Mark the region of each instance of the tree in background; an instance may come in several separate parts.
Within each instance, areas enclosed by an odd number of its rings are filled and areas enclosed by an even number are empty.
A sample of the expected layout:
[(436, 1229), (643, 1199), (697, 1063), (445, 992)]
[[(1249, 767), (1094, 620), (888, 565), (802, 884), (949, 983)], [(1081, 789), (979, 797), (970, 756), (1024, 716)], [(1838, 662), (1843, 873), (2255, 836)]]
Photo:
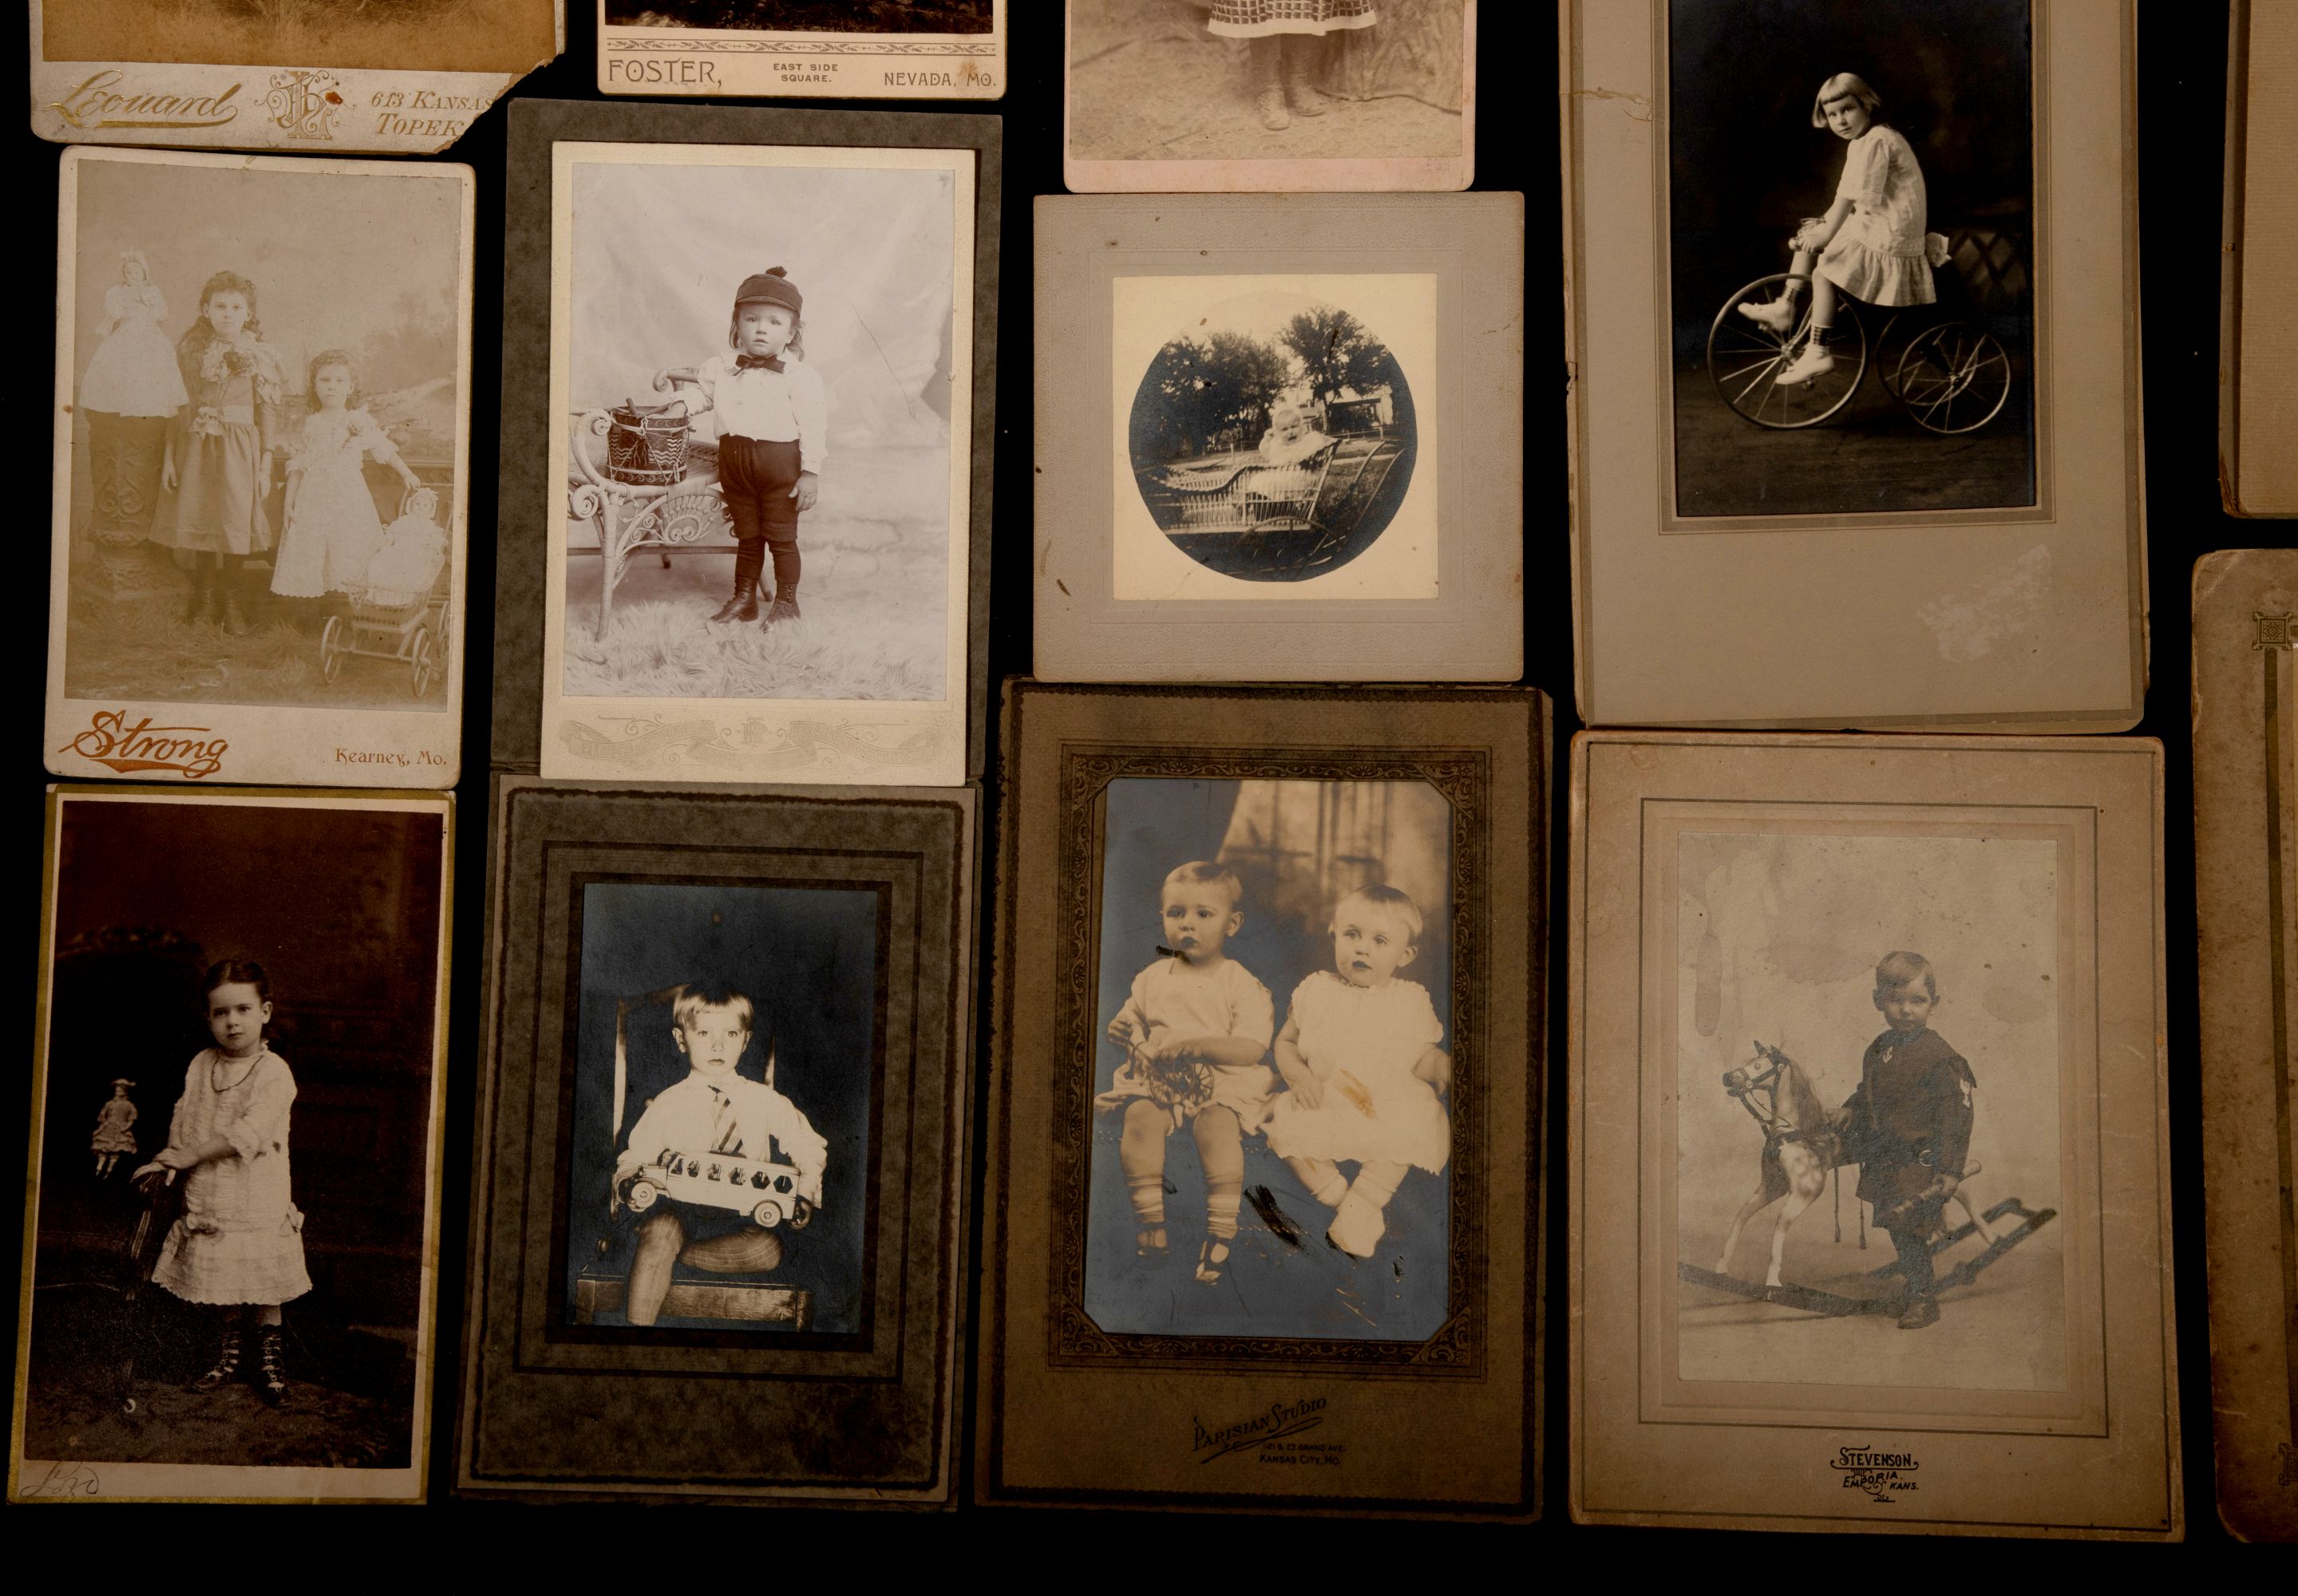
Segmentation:
[(1244, 333), (1222, 329), (1200, 339), (1183, 337), (1167, 341), (1152, 360), (1143, 389), (1157, 399), (1144, 415), (1138, 406), (1133, 447), (1137, 457), (1170, 459), (1203, 454), (1222, 431), (1241, 428), (1254, 432), (1275, 399), (1297, 379), (1288, 358), (1276, 347)]
[(1385, 344), (1347, 309), (1319, 303), (1294, 315), (1279, 335), (1280, 341), (1300, 362), (1313, 399), (1322, 404), (1346, 389), (1363, 394), (1397, 380), (1396, 364)]

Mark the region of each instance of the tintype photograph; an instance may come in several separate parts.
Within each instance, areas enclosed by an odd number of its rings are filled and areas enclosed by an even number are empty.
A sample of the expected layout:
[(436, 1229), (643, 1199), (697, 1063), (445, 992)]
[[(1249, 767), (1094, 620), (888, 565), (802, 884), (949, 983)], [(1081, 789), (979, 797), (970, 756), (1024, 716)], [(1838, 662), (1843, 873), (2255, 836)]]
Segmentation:
[(1085, 1307), (1098, 1326), (1112, 1332), (1426, 1340), (1447, 1320), (1451, 1000), (1451, 808), (1441, 789), (1417, 782), (1122, 778), (1106, 788), (1102, 869), (1097, 1054)]
[(17, 1501), (148, 1498), (419, 1499), (426, 1464), (450, 853), (450, 800), (59, 789), (51, 798), (39, 1063), (34, 1072), (33, 1205), (25, 1262), (11, 1493)]
[(2290, 848), (2298, 818), (2298, 549), (2222, 550), (2196, 562), (2193, 580), (2195, 829), (2205, 1215), (2217, 1501), (2220, 1518), (2235, 1535), (2258, 1542), (2298, 1542), (2298, 1287), (2291, 1270), (2262, 1267), (2298, 1238), (2298, 1197), (2285, 1173), (2298, 1164), (2298, 1115), (2294, 1115), (2292, 956), (2298, 878)]
[[(1120, 279), (1114, 313), (1116, 382), (1138, 381), (1118, 410), (1126, 417), (1113, 559), (1119, 598), (1376, 596), (1393, 599), (1435, 598), (1440, 559), (1433, 491), (1410, 496), (1423, 437), (1401, 350), (1429, 383), (1434, 367), (1436, 279), (1420, 275), (1304, 277), (1277, 276)], [(1395, 326), (1395, 346), (1382, 335), (1384, 324)]]
[(1473, 172), (1476, 0), (1070, 0), (1068, 5), (1065, 179), (1072, 192), (1467, 188)]
[[(183, 739), (202, 732), (230, 745), (206, 776), (427, 786), (454, 779), (460, 707), (472, 186), (468, 169), (72, 151), (62, 177), (48, 711), (51, 768), (65, 775), (169, 770), (169, 755), (141, 749), (128, 729), (139, 717)], [(367, 755), (353, 764), (335, 758), (337, 745)]]
[[(2060, 995), (2069, 988), (2057, 958), (2060, 885), (2054, 840), (2013, 837), (1836, 836), (1781, 831), (1688, 834), (1678, 843), (1678, 1373), (1686, 1379), (1731, 1379), (1752, 1365), (1809, 1384), (2054, 1390), (2069, 1374), (2061, 1229)], [(1786, 1338), (1795, 1352), (1784, 1365), (1768, 1356)]]
[(453, 1485), (458, 1495), (514, 1500), (688, 1499), (940, 1507), (952, 1505), (967, 1276), (975, 811), (971, 788), (685, 787), (673, 791), (506, 776), (497, 785), (478, 1114), (471, 1156), (473, 1214)]
[(2162, 1049), (2161, 746), (2151, 741), (1591, 733), (1575, 747), (1572, 907), (1573, 1030), (1573, 1512), (1578, 1522), (1839, 1532), (1856, 1530), (2176, 1540), (2184, 1534), (2170, 1273), (2168, 1071)]
[[(1674, 0), (1667, 12), (1669, 292), (1673, 328), (1676, 514), (1687, 517), (2027, 507), (2036, 503), (2036, 66), (2029, 0), (1897, 0), (1850, 9), (1804, 0)], [(1748, 70), (1749, 39), (1762, 39), (1764, 71)]]
[(340, 152), (427, 152), (447, 148), (514, 82), (555, 58), (565, 43), (565, 0), (29, 0), (33, 131), (54, 142)]
[(554, 460), (563, 462), (551, 544), (544, 765), (568, 774), (634, 769), (702, 780), (781, 774), (814, 780), (955, 771), (963, 761), (971, 477), (972, 153), (958, 151), (557, 144), (558, 255), (553, 337)]
[(567, 1322), (606, 1327), (849, 1332), (858, 1329), (870, 1225), (867, 1172), (883, 1040), (877, 895), (868, 891), (599, 881), (584, 884), (580, 908), (581, 1010), (565, 1217)]
[(1007, 0), (597, 0), (599, 37), (598, 86), (607, 95), (766, 95), (780, 98), (847, 97), (920, 100), (995, 99), (1005, 92), (1004, 52)]
[(1510, 690), (1128, 688), (1021, 684), (1007, 690), (997, 1000), (982, 1306), (977, 1499), (1010, 1503), (1529, 1518), (1537, 1515), (1542, 991), (1521, 939), (1540, 936), (1545, 703)]

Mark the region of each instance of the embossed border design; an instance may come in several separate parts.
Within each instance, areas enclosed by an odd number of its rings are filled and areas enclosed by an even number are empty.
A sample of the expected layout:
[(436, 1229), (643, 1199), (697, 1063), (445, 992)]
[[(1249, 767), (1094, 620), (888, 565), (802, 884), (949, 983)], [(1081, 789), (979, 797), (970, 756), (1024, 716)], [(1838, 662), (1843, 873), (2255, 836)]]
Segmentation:
[[(1487, 750), (1145, 749), (1065, 743), (1060, 754), (1054, 1033), (1064, 1059), (1056, 1067), (1050, 1143), (1056, 1244), (1049, 1254), (1048, 1352), (1050, 1367), (1191, 1368), (1278, 1363), (1294, 1370), (1483, 1378), (1486, 1355), (1485, 1249), (1488, 1021), (1484, 997), (1491, 950), (1490, 815), (1491, 758)], [(1424, 781), (1440, 792), (1451, 806), (1452, 1120), (1447, 1230), (1449, 1317), (1434, 1337), (1418, 1343), (1297, 1337), (1113, 1333), (1096, 1325), (1085, 1307), (1086, 1238), (1098, 986), (1103, 796), (1119, 778)]]

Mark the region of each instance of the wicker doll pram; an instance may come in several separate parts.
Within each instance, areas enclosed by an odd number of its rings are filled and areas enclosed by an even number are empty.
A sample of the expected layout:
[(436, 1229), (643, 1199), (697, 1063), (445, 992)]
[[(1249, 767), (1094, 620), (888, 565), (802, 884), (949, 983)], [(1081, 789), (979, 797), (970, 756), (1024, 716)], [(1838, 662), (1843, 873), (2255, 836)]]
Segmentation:
[[(435, 675), (444, 668), (451, 642), (449, 606), (450, 563), (442, 557), (429, 584), (418, 589), (368, 584), (345, 588), (349, 613), (329, 618), (319, 639), (322, 679), (331, 684), (338, 679), (346, 658), (355, 656), (394, 662), (409, 667), (413, 696), (424, 697)], [(412, 513), (435, 514), (436, 493), (426, 486), (409, 489), (401, 500), (401, 516)]]

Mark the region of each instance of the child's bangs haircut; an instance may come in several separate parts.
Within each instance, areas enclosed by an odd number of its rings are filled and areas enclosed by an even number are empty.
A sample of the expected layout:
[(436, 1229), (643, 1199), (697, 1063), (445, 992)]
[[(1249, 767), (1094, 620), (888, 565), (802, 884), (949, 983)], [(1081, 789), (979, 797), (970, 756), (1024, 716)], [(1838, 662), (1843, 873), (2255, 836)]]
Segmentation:
[(1875, 995), (1879, 1000), (1898, 988), (1921, 981), (1934, 1001), (1938, 994), (1932, 963), (1921, 954), (1904, 950), (1887, 953), (1875, 968)]
[(251, 958), (234, 957), (219, 960), (211, 965), (206, 972), (202, 990), (203, 997), (210, 997), (221, 986), (234, 983), (252, 985), (257, 991), (260, 1001), (269, 1002), (270, 999), (267, 973), (260, 963)]
[(1229, 906), (1233, 911), (1242, 900), (1242, 884), (1239, 878), (1230, 868), (1214, 861), (1193, 860), (1175, 868), (1164, 879), (1162, 886), (1197, 884), (1210, 885), (1227, 894)]
[(1811, 125), (1815, 128), (1826, 128), (1825, 108), (1831, 102), (1848, 97), (1857, 101), (1872, 119), (1881, 111), (1881, 97), (1858, 74), (1846, 72), (1834, 75), (1823, 83), (1815, 98), (1811, 116)]
[(1336, 932), (1353, 904), (1367, 917), (1392, 920), (1404, 929), (1407, 942), (1416, 946), (1424, 933), (1424, 917), (1412, 898), (1401, 890), (1385, 884), (1371, 884), (1347, 894), (1336, 903), (1328, 932)]
[(320, 372), (330, 367), (342, 367), (350, 378), (351, 390), (345, 401), (347, 409), (359, 407), (364, 396), (361, 392), (358, 366), (355, 358), (348, 350), (330, 349), (311, 357), (307, 368), (307, 391), (316, 396), (316, 382)]
[(722, 1008), (738, 1012), (743, 1031), (748, 1032), (755, 1028), (756, 1010), (752, 1000), (748, 995), (729, 987), (712, 984), (692, 983), (682, 988), (673, 1004), (674, 1026), (682, 1032), (688, 1029), (695, 1016), (704, 1008)]

